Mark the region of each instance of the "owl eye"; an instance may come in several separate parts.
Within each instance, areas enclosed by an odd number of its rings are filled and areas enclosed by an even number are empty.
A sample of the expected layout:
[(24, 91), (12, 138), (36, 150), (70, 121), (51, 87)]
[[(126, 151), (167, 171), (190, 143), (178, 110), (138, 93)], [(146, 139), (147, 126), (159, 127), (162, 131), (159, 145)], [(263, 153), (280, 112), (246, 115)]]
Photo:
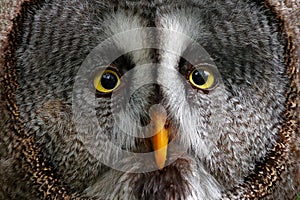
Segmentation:
[(94, 78), (94, 86), (97, 91), (103, 93), (109, 93), (115, 90), (120, 84), (120, 78), (118, 74), (115, 71), (107, 69), (108, 70), (105, 70), (99, 74)]
[(189, 75), (189, 80), (192, 85), (193, 86), (199, 89), (207, 90), (213, 87), (215, 82), (215, 78), (212, 72), (209, 71), (205, 69), (201, 68), (195, 68)]

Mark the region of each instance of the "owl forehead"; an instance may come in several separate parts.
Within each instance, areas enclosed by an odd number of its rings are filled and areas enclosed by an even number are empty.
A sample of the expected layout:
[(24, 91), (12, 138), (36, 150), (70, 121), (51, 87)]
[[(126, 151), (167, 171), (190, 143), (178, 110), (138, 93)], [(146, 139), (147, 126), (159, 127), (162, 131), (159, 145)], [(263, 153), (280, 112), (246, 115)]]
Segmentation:
[(153, 62), (161, 64), (166, 67), (172, 68), (176, 68), (185, 50), (191, 43), (194, 39), (195, 35), (199, 36), (197, 24), (194, 18), (184, 12), (178, 11), (175, 16), (171, 13), (159, 14), (153, 18), (147, 18), (133, 12), (131, 13), (127, 11), (120, 11), (116, 13), (107, 15), (104, 21), (105, 35), (108, 37), (116, 36), (114, 39), (114, 46), (126, 54), (128, 54), (135, 66), (142, 65), (146, 63), (153, 63)]

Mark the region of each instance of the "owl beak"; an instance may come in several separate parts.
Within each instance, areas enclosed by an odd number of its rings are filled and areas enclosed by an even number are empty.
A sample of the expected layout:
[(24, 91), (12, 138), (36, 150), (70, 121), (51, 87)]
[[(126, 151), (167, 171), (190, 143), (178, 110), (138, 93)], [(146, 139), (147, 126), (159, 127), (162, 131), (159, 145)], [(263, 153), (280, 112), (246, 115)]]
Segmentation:
[(169, 139), (169, 132), (168, 128), (165, 128), (165, 118), (162, 114), (156, 113), (154, 116), (154, 121), (155, 127), (154, 129), (156, 134), (151, 138), (152, 146), (153, 150), (155, 151), (155, 155), (156, 163), (158, 167), (160, 170), (164, 168), (167, 156), (167, 152)]

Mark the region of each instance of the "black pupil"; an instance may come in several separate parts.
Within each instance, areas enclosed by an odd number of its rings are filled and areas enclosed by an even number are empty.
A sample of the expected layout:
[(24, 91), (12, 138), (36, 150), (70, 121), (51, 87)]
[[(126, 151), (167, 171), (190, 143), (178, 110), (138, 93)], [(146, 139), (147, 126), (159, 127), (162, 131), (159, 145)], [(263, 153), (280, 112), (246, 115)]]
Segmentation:
[(195, 70), (192, 75), (192, 78), (195, 84), (199, 85), (199, 86), (203, 85), (207, 82), (209, 74), (207, 71), (201, 70)]
[(102, 87), (108, 90), (114, 89), (118, 82), (118, 80), (117, 76), (112, 73), (108, 72), (104, 72), (106, 73), (103, 73), (101, 80), (101, 83)]

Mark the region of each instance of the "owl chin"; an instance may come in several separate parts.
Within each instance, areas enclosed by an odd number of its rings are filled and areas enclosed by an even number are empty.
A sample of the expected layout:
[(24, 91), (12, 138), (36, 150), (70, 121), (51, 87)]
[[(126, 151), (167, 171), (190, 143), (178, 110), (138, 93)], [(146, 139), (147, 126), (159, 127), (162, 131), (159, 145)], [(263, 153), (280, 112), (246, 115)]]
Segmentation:
[[(180, 155), (173, 154), (169, 156), (178, 158), (172, 163), (166, 166), (162, 169), (159, 169), (155, 171), (140, 173), (135, 173), (123, 172), (111, 169), (102, 176), (92, 185), (85, 190), (84, 194), (91, 197), (110, 199), (148, 199), (152, 200), (157, 199), (221, 199), (221, 188), (212, 175), (207, 172), (205, 168), (189, 156), (180, 154)], [(138, 161), (132, 168), (139, 165)], [(146, 163), (140, 163), (141, 166)], [(153, 161), (152, 165), (156, 165)]]

